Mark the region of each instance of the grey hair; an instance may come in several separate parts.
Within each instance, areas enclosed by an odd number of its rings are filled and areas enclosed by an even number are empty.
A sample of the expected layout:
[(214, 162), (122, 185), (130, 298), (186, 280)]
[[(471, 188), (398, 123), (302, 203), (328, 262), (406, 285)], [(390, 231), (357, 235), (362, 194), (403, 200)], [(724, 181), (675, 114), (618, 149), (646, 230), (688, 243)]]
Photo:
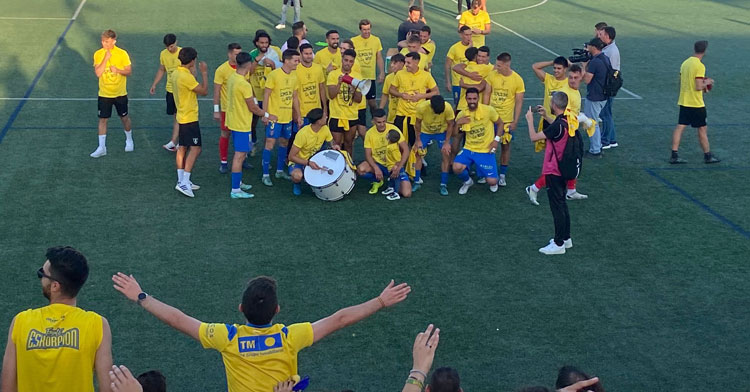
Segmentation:
[(567, 94), (561, 91), (556, 91), (552, 93), (550, 102), (556, 107), (561, 110), (563, 110), (567, 107), (568, 103), (568, 98)]

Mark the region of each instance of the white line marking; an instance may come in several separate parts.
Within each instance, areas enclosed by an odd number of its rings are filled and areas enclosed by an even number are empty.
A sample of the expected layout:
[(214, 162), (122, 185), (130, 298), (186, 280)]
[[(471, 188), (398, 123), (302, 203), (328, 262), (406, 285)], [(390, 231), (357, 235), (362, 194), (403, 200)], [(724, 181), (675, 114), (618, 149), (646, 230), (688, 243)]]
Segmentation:
[(489, 13), (489, 15), (493, 15), (510, 13), (514, 12), (521, 11), (537, 7), (542, 5), (544, 4), (549, 0), (542, 0), (542, 1), (534, 5), (529, 6), (510, 10), (497, 12)]
[(87, 0), (82, 0), (72, 17), (71, 20), (76, 20), (80, 13)]
[(0, 20), (62, 20), (69, 21), (70, 19), (71, 18), (63, 17), (0, 17)]

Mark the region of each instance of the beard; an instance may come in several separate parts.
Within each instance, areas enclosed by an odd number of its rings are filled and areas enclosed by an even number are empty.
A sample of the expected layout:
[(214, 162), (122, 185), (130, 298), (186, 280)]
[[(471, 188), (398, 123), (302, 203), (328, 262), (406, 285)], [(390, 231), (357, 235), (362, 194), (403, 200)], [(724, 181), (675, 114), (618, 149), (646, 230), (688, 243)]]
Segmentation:
[(339, 45), (338, 43), (333, 43), (335, 44), (331, 44), (330, 47), (334, 49), (336, 49), (340, 46)]
[(478, 105), (478, 103), (467, 103), (468, 108), (473, 111), (477, 109)]
[(42, 293), (44, 297), (48, 300), (51, 300), (50, 286), (42, 286)]

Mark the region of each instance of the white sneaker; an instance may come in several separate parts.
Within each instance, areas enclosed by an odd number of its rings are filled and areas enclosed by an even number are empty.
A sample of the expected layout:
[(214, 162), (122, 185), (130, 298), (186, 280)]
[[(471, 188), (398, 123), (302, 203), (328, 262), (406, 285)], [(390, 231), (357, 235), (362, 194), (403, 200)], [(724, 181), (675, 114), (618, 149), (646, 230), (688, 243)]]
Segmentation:
[(566, 193), (566, 199), (569, 200), (581, 200), (586, 199), (589, 197), (585, 194), (583, 194), (576, 191), (575, 191), (571, 193)]
[(125, 150), (125, 152), (132, 152), (134, 149), (134, 144), (132, 140), (131, 141), (127, 141), (126, 139)]
[(401, 198), (398, 192), (392, 192), (392, 193), (387, 195), (386, 198), (386, 199), (391, 201), (395, 200), (399, 200)]
[(285, 28), (286, 26), (285, 24), (279, 23), (281, 24), (278, 24), (274, 27), (278, 30), (281, 30)]
[(461, 19), (461, 15), (459, 14), (457, 15), (456, 16), (456, 20), (460, 20)]
[(490, 189), (491, 192), (496, 193), (499, 188), (497, 184), (495, 185), (491, 185), (489, 189)]
[(392, 187), (387, 187), (385, 190), (381, 191), (381, 195), (387, 195), (391, 194), (395, 192), (395, 189)]
[(417, 184), (423, 184), (423, 179), (420, 177), (418, 181), (414, 182)]
[(506, 186), (506, 177), (504, 174), (500, 174), (498, 180), (498, 185), (504, 187)]
[(190, 186), (180, 183), (178, 183), (175, 187), (175, 189), (186, 196), (193, 198), (194, 194)]
[(94, 152), (90, 154), (90, 157), (94, 158), (98, 158), (107, 155), (107, 152), (106, 147), (97, 147), (97, 148)]
[(479, 178), (477, 181), (478, 184), (485, 184), (486, 182), (486, 178), (482, 177), (483, 178)]
[(546, 255), (565, 254), (565, 246), (560, 246), (556, 245), (553, 241), (546, 246), (542, 248), (539, 249), (539, 252), (544, 254)]
[(170, 141), (170, 142), (162, 146), (165, 150), (172, 152), (174, 152), (177, 150), (177, 146), (175, 145)]
[[(573, 247), (572, 239), (570, 238), (564, 241), (564, 245), (565, 249), (569, 249)], [(550, 243), (554, 243), (554, 238), (550, 240)]]
[(201, 187), (198, 185), (191, 182), (190, 181), (191, 190), (199, 190)]
[(459, 195), (463, 195), (466, 194), (469, 188), (474, 185), (474, 182), (471, 178), (461, 186), (458, 192)]
[(539, 205), (538, 201), (537, 200), (537, 192), (532, 189), (531, 186), (527, 186), (525, 189), (531, 203), (535, 205)]

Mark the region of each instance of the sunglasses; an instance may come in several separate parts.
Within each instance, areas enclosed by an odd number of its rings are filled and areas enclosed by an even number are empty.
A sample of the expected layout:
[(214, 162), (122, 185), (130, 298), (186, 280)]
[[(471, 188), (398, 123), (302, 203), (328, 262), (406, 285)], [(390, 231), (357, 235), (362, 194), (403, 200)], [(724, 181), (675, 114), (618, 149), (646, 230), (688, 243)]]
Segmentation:
[(59, 282), (58, 280), (48, 275), (44, 272), (43, 267), (40, 267), (37, 271), (37, 275), (39, 279), (46, 278), (54, 281), (58, 281)]

